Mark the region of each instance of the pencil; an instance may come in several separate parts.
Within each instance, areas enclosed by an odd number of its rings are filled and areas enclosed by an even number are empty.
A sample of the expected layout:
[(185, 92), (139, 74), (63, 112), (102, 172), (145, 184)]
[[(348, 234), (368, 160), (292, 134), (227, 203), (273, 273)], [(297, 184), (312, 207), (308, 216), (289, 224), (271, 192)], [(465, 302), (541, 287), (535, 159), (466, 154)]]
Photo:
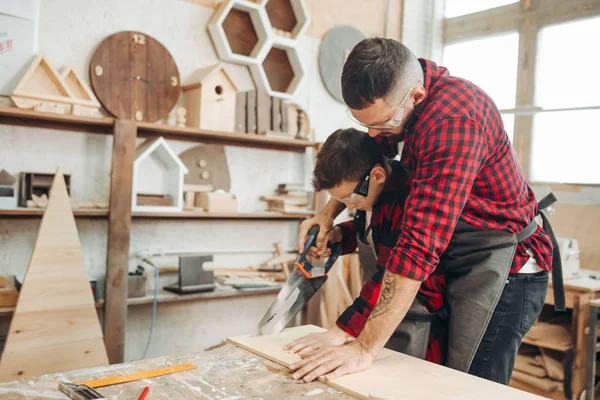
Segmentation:
[(138, 400), (144, 400), (146, 396), (149, 391), (149, 387), (145, 387), (140, 396)]

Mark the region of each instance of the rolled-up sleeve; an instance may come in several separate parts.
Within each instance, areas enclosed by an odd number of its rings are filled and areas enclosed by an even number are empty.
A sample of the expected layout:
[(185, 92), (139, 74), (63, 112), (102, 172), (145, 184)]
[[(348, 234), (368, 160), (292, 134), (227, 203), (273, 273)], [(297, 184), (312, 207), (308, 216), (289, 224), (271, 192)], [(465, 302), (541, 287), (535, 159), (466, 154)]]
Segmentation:
[(392, 272), (416, 280), (423, 281), (435, 270), (441, 255), (448, 245), (457, 222), (469, 196), (475, 179), (487, 156), (487, 144), (482, 130), (476, 122), (468, 118), (447, 118), (439, 121), (420, 137), (415, 147), (416, 170), (407, 199), (399, 237), (388, 258), (386, 268)]

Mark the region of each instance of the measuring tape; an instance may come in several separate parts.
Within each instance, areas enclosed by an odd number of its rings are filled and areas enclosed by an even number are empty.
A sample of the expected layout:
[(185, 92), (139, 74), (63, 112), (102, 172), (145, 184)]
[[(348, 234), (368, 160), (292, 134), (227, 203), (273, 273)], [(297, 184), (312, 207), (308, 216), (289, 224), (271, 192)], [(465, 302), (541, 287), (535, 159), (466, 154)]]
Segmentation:
[(145, 379), (180, 372), (196, 369), (196, 365), (189, 363), (183, 363), (183, 364), (146, 371), (131, 374), (109, 377), (77, 382), (79, 385), (86, 385), (92, 388), (96, 388)]

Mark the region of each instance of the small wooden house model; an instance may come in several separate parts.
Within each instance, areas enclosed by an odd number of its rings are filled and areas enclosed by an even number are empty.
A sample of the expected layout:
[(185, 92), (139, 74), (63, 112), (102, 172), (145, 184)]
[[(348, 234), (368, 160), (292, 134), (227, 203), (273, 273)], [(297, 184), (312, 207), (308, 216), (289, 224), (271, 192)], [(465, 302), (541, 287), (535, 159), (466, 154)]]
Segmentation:
[(187, 113), (187, 126), (209, 130), (227, 132), (234, 132), (235, 123), (236, 94), (238, 89), (233, 81), (221, 64), (217, 64), (198, 70), (190, 77), (187, 84), (182, 87), (184, 95), (184, 102)]
[(182, 212), (184, 204), (183, 193), (184, 175), (188, 173), (188, 169), (171, 149), (163, 137), (149, 139), (137, 148), (133, 169), (132, 211), (153, 212)]

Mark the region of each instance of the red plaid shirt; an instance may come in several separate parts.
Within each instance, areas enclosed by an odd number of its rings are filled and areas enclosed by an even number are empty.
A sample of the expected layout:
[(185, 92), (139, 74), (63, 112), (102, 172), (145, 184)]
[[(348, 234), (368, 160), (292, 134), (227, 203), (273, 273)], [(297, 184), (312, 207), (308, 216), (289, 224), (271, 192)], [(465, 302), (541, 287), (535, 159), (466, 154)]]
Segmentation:
[[(534, 218), (538, 211), (534, 193), (526, 182), (515, 152), (504, 129), (500, 113), (491, 98), (477, 86), (466, 80), (449, 75), (448, 70), (428, 60), (419, 59), (423, 68), (426, 97), (416, 108), (403, 134), (385, 137), (380, 135), (376, 138), (387, 156), (392, 157), (397, 154), (399, 140), (404, 140), (401, 161), (412, 182), (396, 245), (391, 251), (385, 267), (391, 271), (416, 280), (424, 280), (436, 269), (441, 255), (447, 247), (459, 217), (465, 222), (482, 230), (500, 230), (516, 233), (525, 228)], [(529, 259), (526, 249), (530, 249), (542, 270), (551, 270), (552, 245), (549, 237), (539, 226), (534, 234), (518, 244), (511, 273), (517, 273)]]
[[(393, 171), (388, 177), (383, 190), (373, 208), (370, 224), (371, 224), (373, 242), (377, 253), (377, 272), (364, 286), (359, 296), (348, 309), (344, 311), (337, 321), (337, 325), (343, 330), (354, 337), (359, 335), (379, 297), (382, 278), (392, 250), (396, 244), (400, 231), (401, 224), (404, 213), (404, 205), (409, 189), (408, 178), (399, 161), (389, 161)], [(442, 295), (445, 284), (445, 279), (443, 275), (433, 274), (422, 283), (417, 296), (431, 313), (437, 311), (443, 306), (443, 299)], [(445, 350), (446, 328), (445, 324), (433, 323), (429, 339), (426, 360), (440, 364), (444, 362)], [(364, 224), (359, 224), (356, 219), (337, 225), (341, 228), (343, 249), (341, 254), (349, 254), (357, 249), (357, 232), (365, 229)]]

